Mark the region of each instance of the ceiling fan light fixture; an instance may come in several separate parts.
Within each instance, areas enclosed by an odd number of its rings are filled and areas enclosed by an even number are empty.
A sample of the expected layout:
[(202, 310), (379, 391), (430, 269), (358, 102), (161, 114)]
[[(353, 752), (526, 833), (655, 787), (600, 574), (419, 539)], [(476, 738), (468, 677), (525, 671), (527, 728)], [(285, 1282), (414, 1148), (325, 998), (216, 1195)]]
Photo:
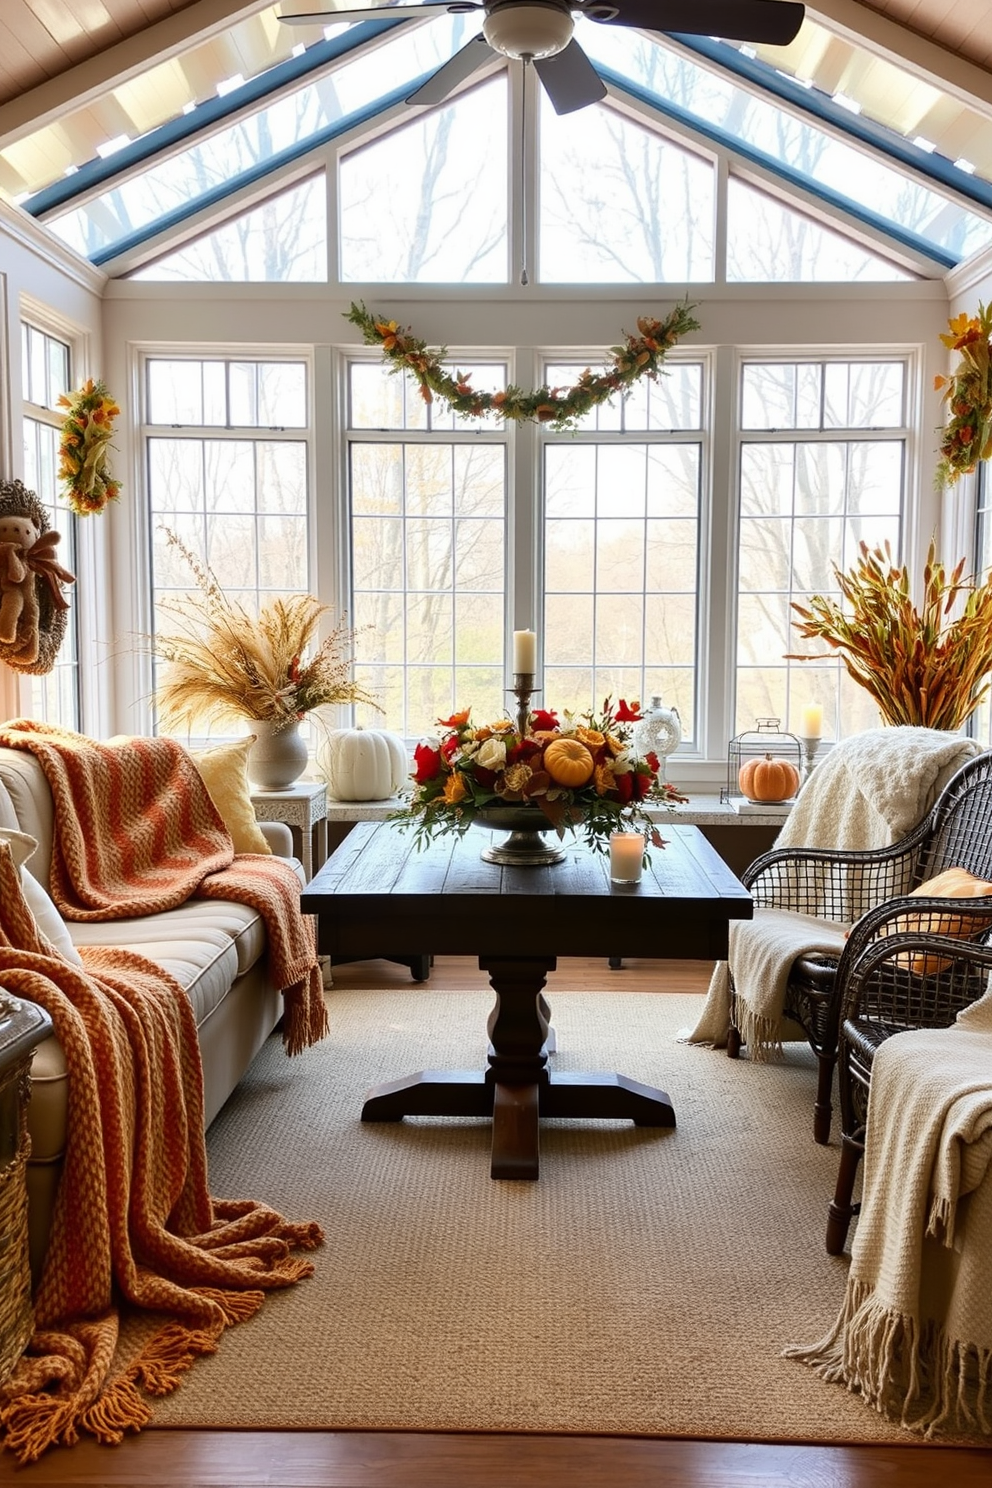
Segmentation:
[(510, 4), (500, 4), (485, 17), (482, 29), (486, 41), (495, 50), (513, 59), (551, 57), (564, 50), (572, 38), (574, 23), (569, 10), (555, 3), (546, 3), (542, 0), (510, 0)]

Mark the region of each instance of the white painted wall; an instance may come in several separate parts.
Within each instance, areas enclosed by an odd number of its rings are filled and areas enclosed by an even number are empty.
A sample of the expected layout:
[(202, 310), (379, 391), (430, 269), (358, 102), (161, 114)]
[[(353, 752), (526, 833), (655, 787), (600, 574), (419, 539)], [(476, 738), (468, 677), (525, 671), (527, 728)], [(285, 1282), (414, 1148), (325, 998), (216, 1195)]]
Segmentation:
[[(102, 296), (107, 276), (76, 256), (26, 214), (0, 201), (0, 468), (5, 479), (23, 478), (21, 316), (27, 309), (73, 346), (75, 375), (80, 381), (89, 375), (100, 376), (104, 353), (102, 326)], [(83, 674), (92, 677), (106, 640), (107, 534), (96, 529), (98, 518), (88, 518), (80, 535), (80, 574), (70, 600), (80, 612)], [(0, 663), (0, 718), (14, 717), (25, 710), (27, 691), (19, 675)], [(113, 702), (98, 706), (93, 688), (84, 702), (86, 726), (95, 732), (107, 729)]]

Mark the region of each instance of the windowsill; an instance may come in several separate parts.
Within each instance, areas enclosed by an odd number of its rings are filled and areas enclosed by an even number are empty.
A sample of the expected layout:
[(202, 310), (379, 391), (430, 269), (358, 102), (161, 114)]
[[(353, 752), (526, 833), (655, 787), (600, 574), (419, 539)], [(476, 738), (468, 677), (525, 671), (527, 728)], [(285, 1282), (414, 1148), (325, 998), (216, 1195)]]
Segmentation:
[[(730, 803), (721, 801), (718, 795), (692, 794), (687, 803), (673, 807), (648, 807), (648, 815), (657, 822), (679, 822), (690, 825), (711, 826), (780, 826), (789, 814), (792, 805), (769, 805), (764, 809), (751, 809), (745, 814), (738, 813)], [(382, 821), (404, 806), (403, 798), (395, 797), (387, 800), (364, 802), (346, 802), (327, 799), (327, 821), (334, 822)]]

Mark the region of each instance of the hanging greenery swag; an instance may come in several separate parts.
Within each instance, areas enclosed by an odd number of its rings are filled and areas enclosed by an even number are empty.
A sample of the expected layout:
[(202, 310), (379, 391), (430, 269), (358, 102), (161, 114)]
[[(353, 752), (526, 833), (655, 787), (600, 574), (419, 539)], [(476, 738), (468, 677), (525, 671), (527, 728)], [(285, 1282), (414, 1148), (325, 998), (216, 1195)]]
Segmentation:
[(628, 390), (642, 377), (657, 378), (668, 352), (684, 334), (700, 328), (692, 312), (695, 307), (686, 301), (676, 306), (663, 321), (646, 315), (637, 319), (637, 335), (624, 332), (624, 344), (611, 347), (609, 368), (595, 374), (588, 367), (571, 388), (540, 387), (529, 392), (511, 385), (503, 391), (492, 393), (474, 389), (468, 376), (445, 368), (446, 348), (431, 350), (424, 341), (392, 320), (384, 320), (367, 310), (364, 303), (353, 303), (344, 317), (360, 329), (367, 344), (378, 345), (394, 371), (407, 371), (415, 377), (427, 404), (439, 395), (461, 418), (497, 417), (518, 422), (537, 421), (559, 431), (575, 426), (591, 409)]
[(89, 379), (74, 394), (59, 396), (58, 404), (67, 410), (61, 430), (58, 476), (64, 487), (64, 496), (73, 512), (80, 516), (101, 512), (111, 500), (117, 500), (122, 486), (110, 473), (108, 461), (114, 421), (120, 414), (120, 408), (109, 393), (104, 382)]

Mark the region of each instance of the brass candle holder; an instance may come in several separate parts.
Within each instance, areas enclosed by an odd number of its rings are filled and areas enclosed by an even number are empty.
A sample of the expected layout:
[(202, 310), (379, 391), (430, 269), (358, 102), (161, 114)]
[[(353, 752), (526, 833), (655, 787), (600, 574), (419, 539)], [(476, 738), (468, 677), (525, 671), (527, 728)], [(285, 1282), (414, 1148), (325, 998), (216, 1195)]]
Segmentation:
[(515, 720), (517, 731), (522, 739), (526, 734), (530, 707), (530, 701), (535, 692), (542, 691), (534, 688), (535, 673), (514, 673), (511, 690), (517, 698), (517, 708)]

